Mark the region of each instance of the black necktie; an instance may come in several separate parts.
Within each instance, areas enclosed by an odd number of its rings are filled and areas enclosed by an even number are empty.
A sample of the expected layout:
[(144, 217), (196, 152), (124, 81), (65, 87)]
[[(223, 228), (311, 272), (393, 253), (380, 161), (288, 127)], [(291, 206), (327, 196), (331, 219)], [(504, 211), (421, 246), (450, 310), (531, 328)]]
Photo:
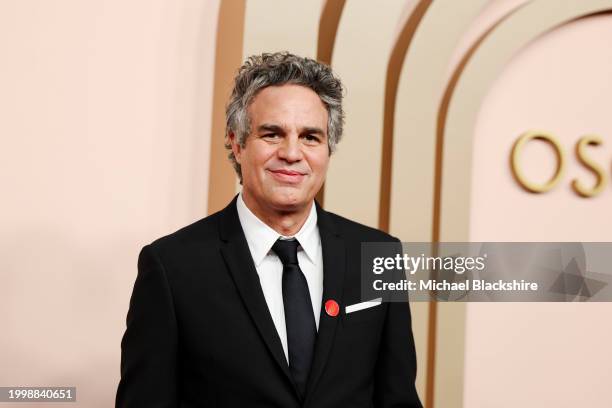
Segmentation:
[(283, 265), (282, 287), (288, 346), (289, 365), (290, 371), (301, 393), (305, 395), (306, 385), (314, 351), (314, 347), (316, 336), (316, 326), (307, 282), (303, 273), (298, 264), (297, 253), (298, 244), (297, 240), (279, 240), (271, 247), (280, 259)]

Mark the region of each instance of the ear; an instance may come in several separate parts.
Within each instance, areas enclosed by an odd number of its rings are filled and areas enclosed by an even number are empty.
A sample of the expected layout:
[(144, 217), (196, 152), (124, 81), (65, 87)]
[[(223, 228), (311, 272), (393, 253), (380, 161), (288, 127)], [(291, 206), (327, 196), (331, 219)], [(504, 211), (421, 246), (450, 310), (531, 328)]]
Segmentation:
[(230, 132), (228, 135), (233, 153), (235, 157), (237, 162), (240, 164), (240, 160), (242, 148), (238, 142), (234, 132)]

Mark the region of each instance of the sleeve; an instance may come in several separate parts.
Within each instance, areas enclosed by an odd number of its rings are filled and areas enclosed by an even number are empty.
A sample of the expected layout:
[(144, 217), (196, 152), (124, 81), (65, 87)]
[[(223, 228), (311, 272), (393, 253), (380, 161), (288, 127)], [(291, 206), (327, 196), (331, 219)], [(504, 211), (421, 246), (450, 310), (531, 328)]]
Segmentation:
[(178, 407), (177, 394), (177, 326), (172, 296), (163, 265), (150, 244), (141, 250), (138, 261), (138, 272), (131, 297), (126, 322), (127, 327), (121, 342), (121, 376), (116, 397), (116, 408), (163, 408)]
[(376, 366), (374, 385), (374, 407), (379, 408), (423, 408), (415, 388), (416, 372), (416, 354), (411, 325), (411, 315), (407, 296), (405, 300), (389, 302), (383, 329), (379, 354)]

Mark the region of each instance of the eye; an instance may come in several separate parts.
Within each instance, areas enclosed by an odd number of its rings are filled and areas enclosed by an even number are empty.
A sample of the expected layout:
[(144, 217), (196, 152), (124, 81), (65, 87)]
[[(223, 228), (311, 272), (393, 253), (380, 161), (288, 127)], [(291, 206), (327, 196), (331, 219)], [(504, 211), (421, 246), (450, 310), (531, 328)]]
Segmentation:
[(320, 137), (316, 136), (318, 135), (310, 134), (306, 134), (308, 135), (303, 136), (304, 139), (307, 143), (312, 144), (318, 144), (320, 141)]
[(266, 139), (273, 140), (278, 138), (280, 136), (276, 133), (267, 133), (261, 136), (261, 137)]

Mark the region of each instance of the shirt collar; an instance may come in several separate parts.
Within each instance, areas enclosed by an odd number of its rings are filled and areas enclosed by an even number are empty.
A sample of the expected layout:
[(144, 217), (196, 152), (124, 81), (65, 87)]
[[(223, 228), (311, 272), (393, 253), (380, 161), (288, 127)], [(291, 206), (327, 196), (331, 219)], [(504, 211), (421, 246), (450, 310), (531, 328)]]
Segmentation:
[(246, 205), (240, 192), (236, 203), (238, 215), (241, 224), (254, 262), (257, 267), (270, 251), (273, 245), (278, 238), (289, 239), (296, 239), (311, 262), (316, 265), (318, 253), (320, 246), (320, 237), (318, 233), (316, 206), (312, 204), (310, 212), (306, 221), (299, 231), (293, 236), (282, 236), (258, 218)]

